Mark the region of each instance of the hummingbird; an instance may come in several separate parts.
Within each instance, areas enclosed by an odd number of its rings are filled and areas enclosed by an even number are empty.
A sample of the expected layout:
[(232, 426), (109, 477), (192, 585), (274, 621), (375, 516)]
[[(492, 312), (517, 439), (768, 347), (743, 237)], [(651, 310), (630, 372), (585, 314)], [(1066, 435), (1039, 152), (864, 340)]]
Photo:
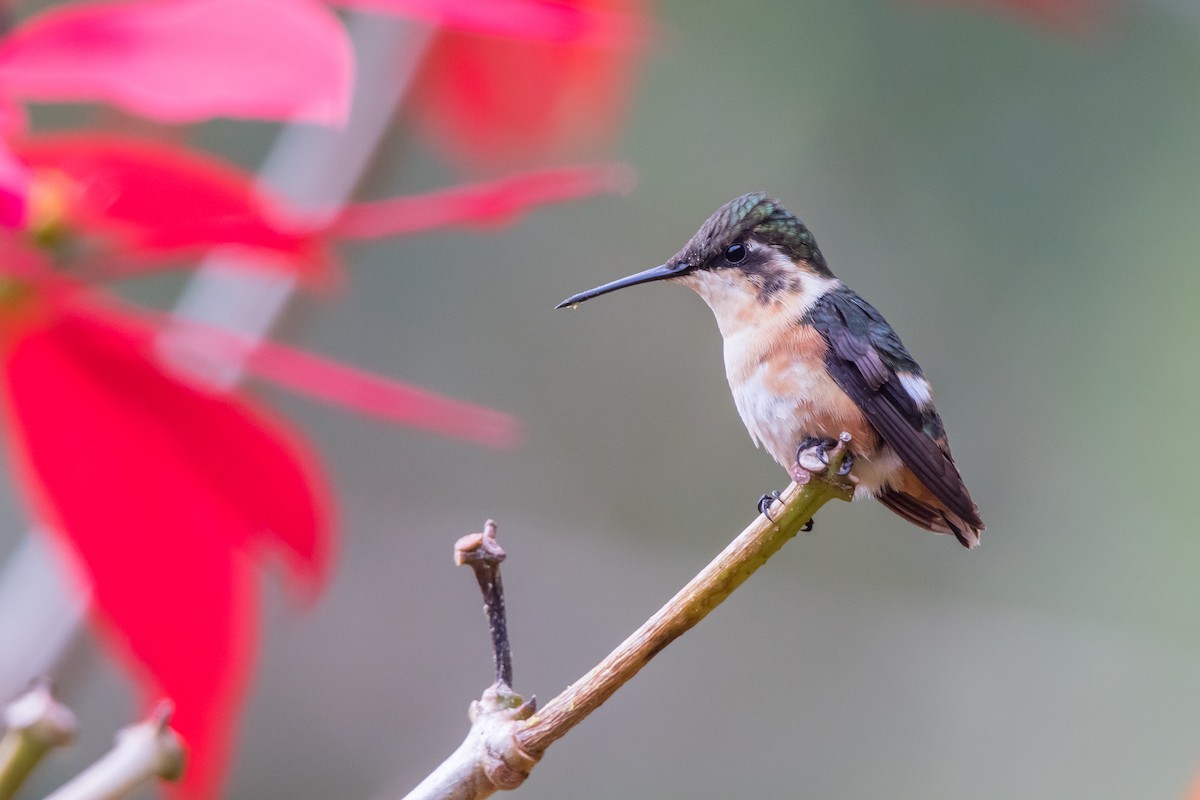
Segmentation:
[[(661, 265), (568, 297), (557, 308), (570, 307), (625, 287), (658, 281), (682, 284), (694, 290), (710, 306), (722, 335), (726, 373), (737, 409), (755, 444), (765, 450), (794, 477), (803, 451), (814, 447), (821, 456), (846, 431), (851, 437), (840, 472), (853, 476), (855, 499), (874, 497), (907, 521), (932, 532), (954, 535), (964, 547), (976, 547), (984, 525), (950, 453), (943, 424), (933, 402), (931, 385), (888, 321), (870, 304), (833, 275), (810, 230), (776, 199), (757, 191), (734, 198), (716, 210), (678, 253)], [(760, 510), (767, 513), (771, 494), (760, 500)]]

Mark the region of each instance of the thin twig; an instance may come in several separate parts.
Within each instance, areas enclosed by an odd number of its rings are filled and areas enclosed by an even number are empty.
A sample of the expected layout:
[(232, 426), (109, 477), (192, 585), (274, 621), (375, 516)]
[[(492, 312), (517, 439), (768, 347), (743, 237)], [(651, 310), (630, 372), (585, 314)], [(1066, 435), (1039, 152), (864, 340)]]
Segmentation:
[(454, 552), (455, 564), (472, 566), (483, 596), (493, 645), (496, 680), (468, 710), (472, 728), (460, 747), (410, 793), (409, 797), (442, 800), (469, 800), (486, 797), (498, 790), (515, 788), (523, 782), (535, 762), (514, 756), (515, 743), (512, 738), (512, 725), (529, 718), (535, 707), (535, 700), (526, 701), (512, 690), (512, 664), (502, 586), (499, 568), (507, 555), (496, 540), (496, 523), (489, 518), (483, 532), (466, 535), (456, 542)]
[(500, 686), (512, 687), (513, 672), (510, 640), (508, 636), (504, 593), (499, 567), (507, 556), (496, 540), (497, 525), (493, 519), (487, 519), (482, 533), (470, 534), (459, 539), (455, 546), (455, 564), (472, 566), (484, 600), (484, 611), (487, 616), (492, 640), (495, 669), (495, 683)]

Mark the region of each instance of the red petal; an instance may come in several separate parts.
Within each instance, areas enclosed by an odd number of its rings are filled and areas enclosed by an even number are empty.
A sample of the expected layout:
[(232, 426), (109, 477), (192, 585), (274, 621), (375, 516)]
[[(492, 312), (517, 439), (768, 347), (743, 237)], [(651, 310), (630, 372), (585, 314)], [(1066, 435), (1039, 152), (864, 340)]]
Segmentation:
[(519, 423), (513, 416), (492, 409), (458, 400), (318, 356), (270, 342), (254, 342), (231, 332), (182, 320), (172, 320), (168, 356), (185, 360), (198, 359), (201, 370), (206, 360), (240, 364), (250, 373), (308, 396), (389, 421), (498, 448), (514, 447), (519, 436)]
[[(425, 62), (414, 108), (434, 143), (446, 150), (451, 158), (481, 169), (503, 168), (607, 148), (621, 122), (637, 64), (636, 54), (627, 48), (558, 43), (507, 40), (451, 31), (441, 34)], [(630, 19), (638, 19), (642, 0), (574, 0), (569, 6), (587, 13), (615, 13)]]
[(420, 195), (348, 206), (331, 228), (330, 234), (351, 238), (374, 238), (403, 235), (452, 225), (500, 223), (509, 221), (528, 209), (546, 204), (571, 201), (603, 193), (625, 192), (631, 189), (634, 178), (633, 169), (624, 163), (603, 164), (532, 171), (493, 181), (455, 187)]
[(505, 37), (572, 43), (603, 44), (609, 46), (631, 46), (645, 36), (644, 26), (635, 18), (599, 9), (582, 9), (561, 3), (542, 0), (331, 0), (334, 4), (355, 9), (400, 15), (420, 19), (438, 27)]
[(453, 399), (416, 386), (402, 383), (272, 343), (261, 344), (250, 356), (246, 366), (251, 372), (299, 392), (373, 416), (440, 434), (464, 439), (492, 447), (505, 448), (515, 446), (519, 435), (519, 422), (510, 415), (485, 407)]
[(15, 157), (4, 143), (0, 140), (0, 228), (16, 228), (23, 227), (27, 218), (27, 204), (31, 178), (29, 169)]
[(144, 0), (140, 2), (77, 4), (57, 7), (32, 18), (0, 41), (0, 88), (7, 94), (38, 101), (100, 101), (118, 105), (141, 115), (168, 122), (189, 122), (220, 115), (340, 123), (347, 117), (353, 66), (351, 46), (337, 18), (315, 0)]
[(26, 134), (29, 128), (28, 115), (23, 105), (5, 97), (0, 97), (0, 139), (10, 140)]
[(146, 334), (110, 312), (84, 306), (79, 295), (50, 307), (28, 308), (19, 327), (7, 326), (3, 336), (4, 404), (20, 475), (39, 517), (62, 535), (89, 580), (108, 643), (131, 665), (148, 701), (164, 693), (177, 703), (175, 723), (193, 751), (184, 789), (193, 797), (213, 796), (228, 752), (231, 724), (253, 659), (257, 592), (246, 551), (284, 550), (298, 573), (313, 581), (327, 568), (329, 516), (324, 485), (297, 439), (279, 424), (232, 397), (209, 395), (169, 378), (153, 362)]
[(315, 234), (287, 229), (282, 205), (260, 190), (251, 174), (210, 156), (165, 142), (98, 134), (81, 133), (46, 136), (15, 143), (12, 148), (32, 169), (57, 172), (68, 177), (75, 193), (67, 199), (70, 224), (90, 234), (108, 238), (119, 249), (145, 263), (225, 245), (270, 251), (296, 265), (325, 264), (328, 258)]

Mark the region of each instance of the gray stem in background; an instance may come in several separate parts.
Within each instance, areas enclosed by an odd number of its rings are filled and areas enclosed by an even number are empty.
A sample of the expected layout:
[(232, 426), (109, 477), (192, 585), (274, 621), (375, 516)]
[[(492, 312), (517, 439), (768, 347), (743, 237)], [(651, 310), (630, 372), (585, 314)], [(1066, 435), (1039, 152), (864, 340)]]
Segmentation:
[(174, 781), (181, 777), (185, 766), (185, 754), (179, 737), (169, 726), (171, 704), (163, 701), (145, 721), (118, 731), (114, 746), (102, 757), (47, 797), (46, 800), (120, 800), (158, 779)]
[(35, 676), (46, 674), (73, 640), (87, 611), (88, 598), (76, 590), (46, 540), (48, 533), (35, 529), (26, 534), (0, 571), (0, 699), (7, 700), (19, 695)]
[[(392, 17), (353, 15), (347, 23), (356, 54), (357, 73), (350, 119), (343, 129), (298, 124), (285, 126), (260, 171), (260, 180), (302, 212), (309, 223), (327, 218), (347, 202), (372, 158), (429, 45), (435, 29)], [(43, 534), (35, 530), (26, 535), (0, 571), (0, 698), (10, 698), (21, 692), (35, 676), (49, 672), (82, 625), (88, 604), (54, 558)], [(210, 255), (181, 294), (174, 311), (178, 316), (228, 328), (257, 341), (271, 330), (296, 287), (293, 279), (256, 270), (239, 270), (231, 253)], [(225, 362), (220, 365), (220, 374), (205, 376), (230, 389), (241, 376), (240, 364)]]

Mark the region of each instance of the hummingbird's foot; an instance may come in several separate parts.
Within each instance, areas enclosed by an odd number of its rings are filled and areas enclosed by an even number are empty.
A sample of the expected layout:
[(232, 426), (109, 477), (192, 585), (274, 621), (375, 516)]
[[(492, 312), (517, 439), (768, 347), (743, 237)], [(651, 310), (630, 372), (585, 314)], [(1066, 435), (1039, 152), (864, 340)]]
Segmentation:
[(758, 502), (757, 506), (759, 513), (767, 518), (770, 522), (774, 523), (775, 521), (770, 514), (770, 508), (775, 501), (781, 500), (781, 496), (779, 491), (773, 491), (763, 495)]
[[(757, 506), (760, 514), (766, 517), (770, 522), (774, 523), (777, 521), (770, 515), (770, 509), (774, 502), (782, 500), (780, 491), (773, 491), (763, 495), (760, 499)], [(813, 531), (814, 521), (811, 517), (801, 528), (801, 532), (809, 532)]]
[(829, 453), (839, 447), (840, 443), (837, 439), (818, 437), (805, 437), (799, 444), (796, 454), (796, 462), (792, 469), (792, 479), (799, 483), (807, 482), (808, 474), (824, 472), (830, 461)]
[(801, 463), (802, 454), (817, 447), (822, 444), (822, 439), (819, 437), (808, 436), (801, 440), (796, 451), (796, 464)]
[(838, 439), (815, 437), (806, 437), (797, 448), (796, 461), (788, 470), (793, 481), (799, 484), (806, 484), (817, 475), (823, 475), (829, 472), (830, 464), (834, 465), (837, 478), (845, 479), (837, 483), (847, 483), (852, 486), (857, 483), (856, 477), (850, 473), (854, 465), (854, 459), (848, 448), (851, 436), (847, 433), (842, 433)]
[(839, 444), (839, 440), (826, 437), (814, 437), (810, 436), (804, 438), (797, 447), (796, 456), (796, 462), (800, 464), (804, 463), (802, 459), (806, 451), (811, 451), (822, 465), (828, 465), (829, 461), (828, 451), (835, 449)]

